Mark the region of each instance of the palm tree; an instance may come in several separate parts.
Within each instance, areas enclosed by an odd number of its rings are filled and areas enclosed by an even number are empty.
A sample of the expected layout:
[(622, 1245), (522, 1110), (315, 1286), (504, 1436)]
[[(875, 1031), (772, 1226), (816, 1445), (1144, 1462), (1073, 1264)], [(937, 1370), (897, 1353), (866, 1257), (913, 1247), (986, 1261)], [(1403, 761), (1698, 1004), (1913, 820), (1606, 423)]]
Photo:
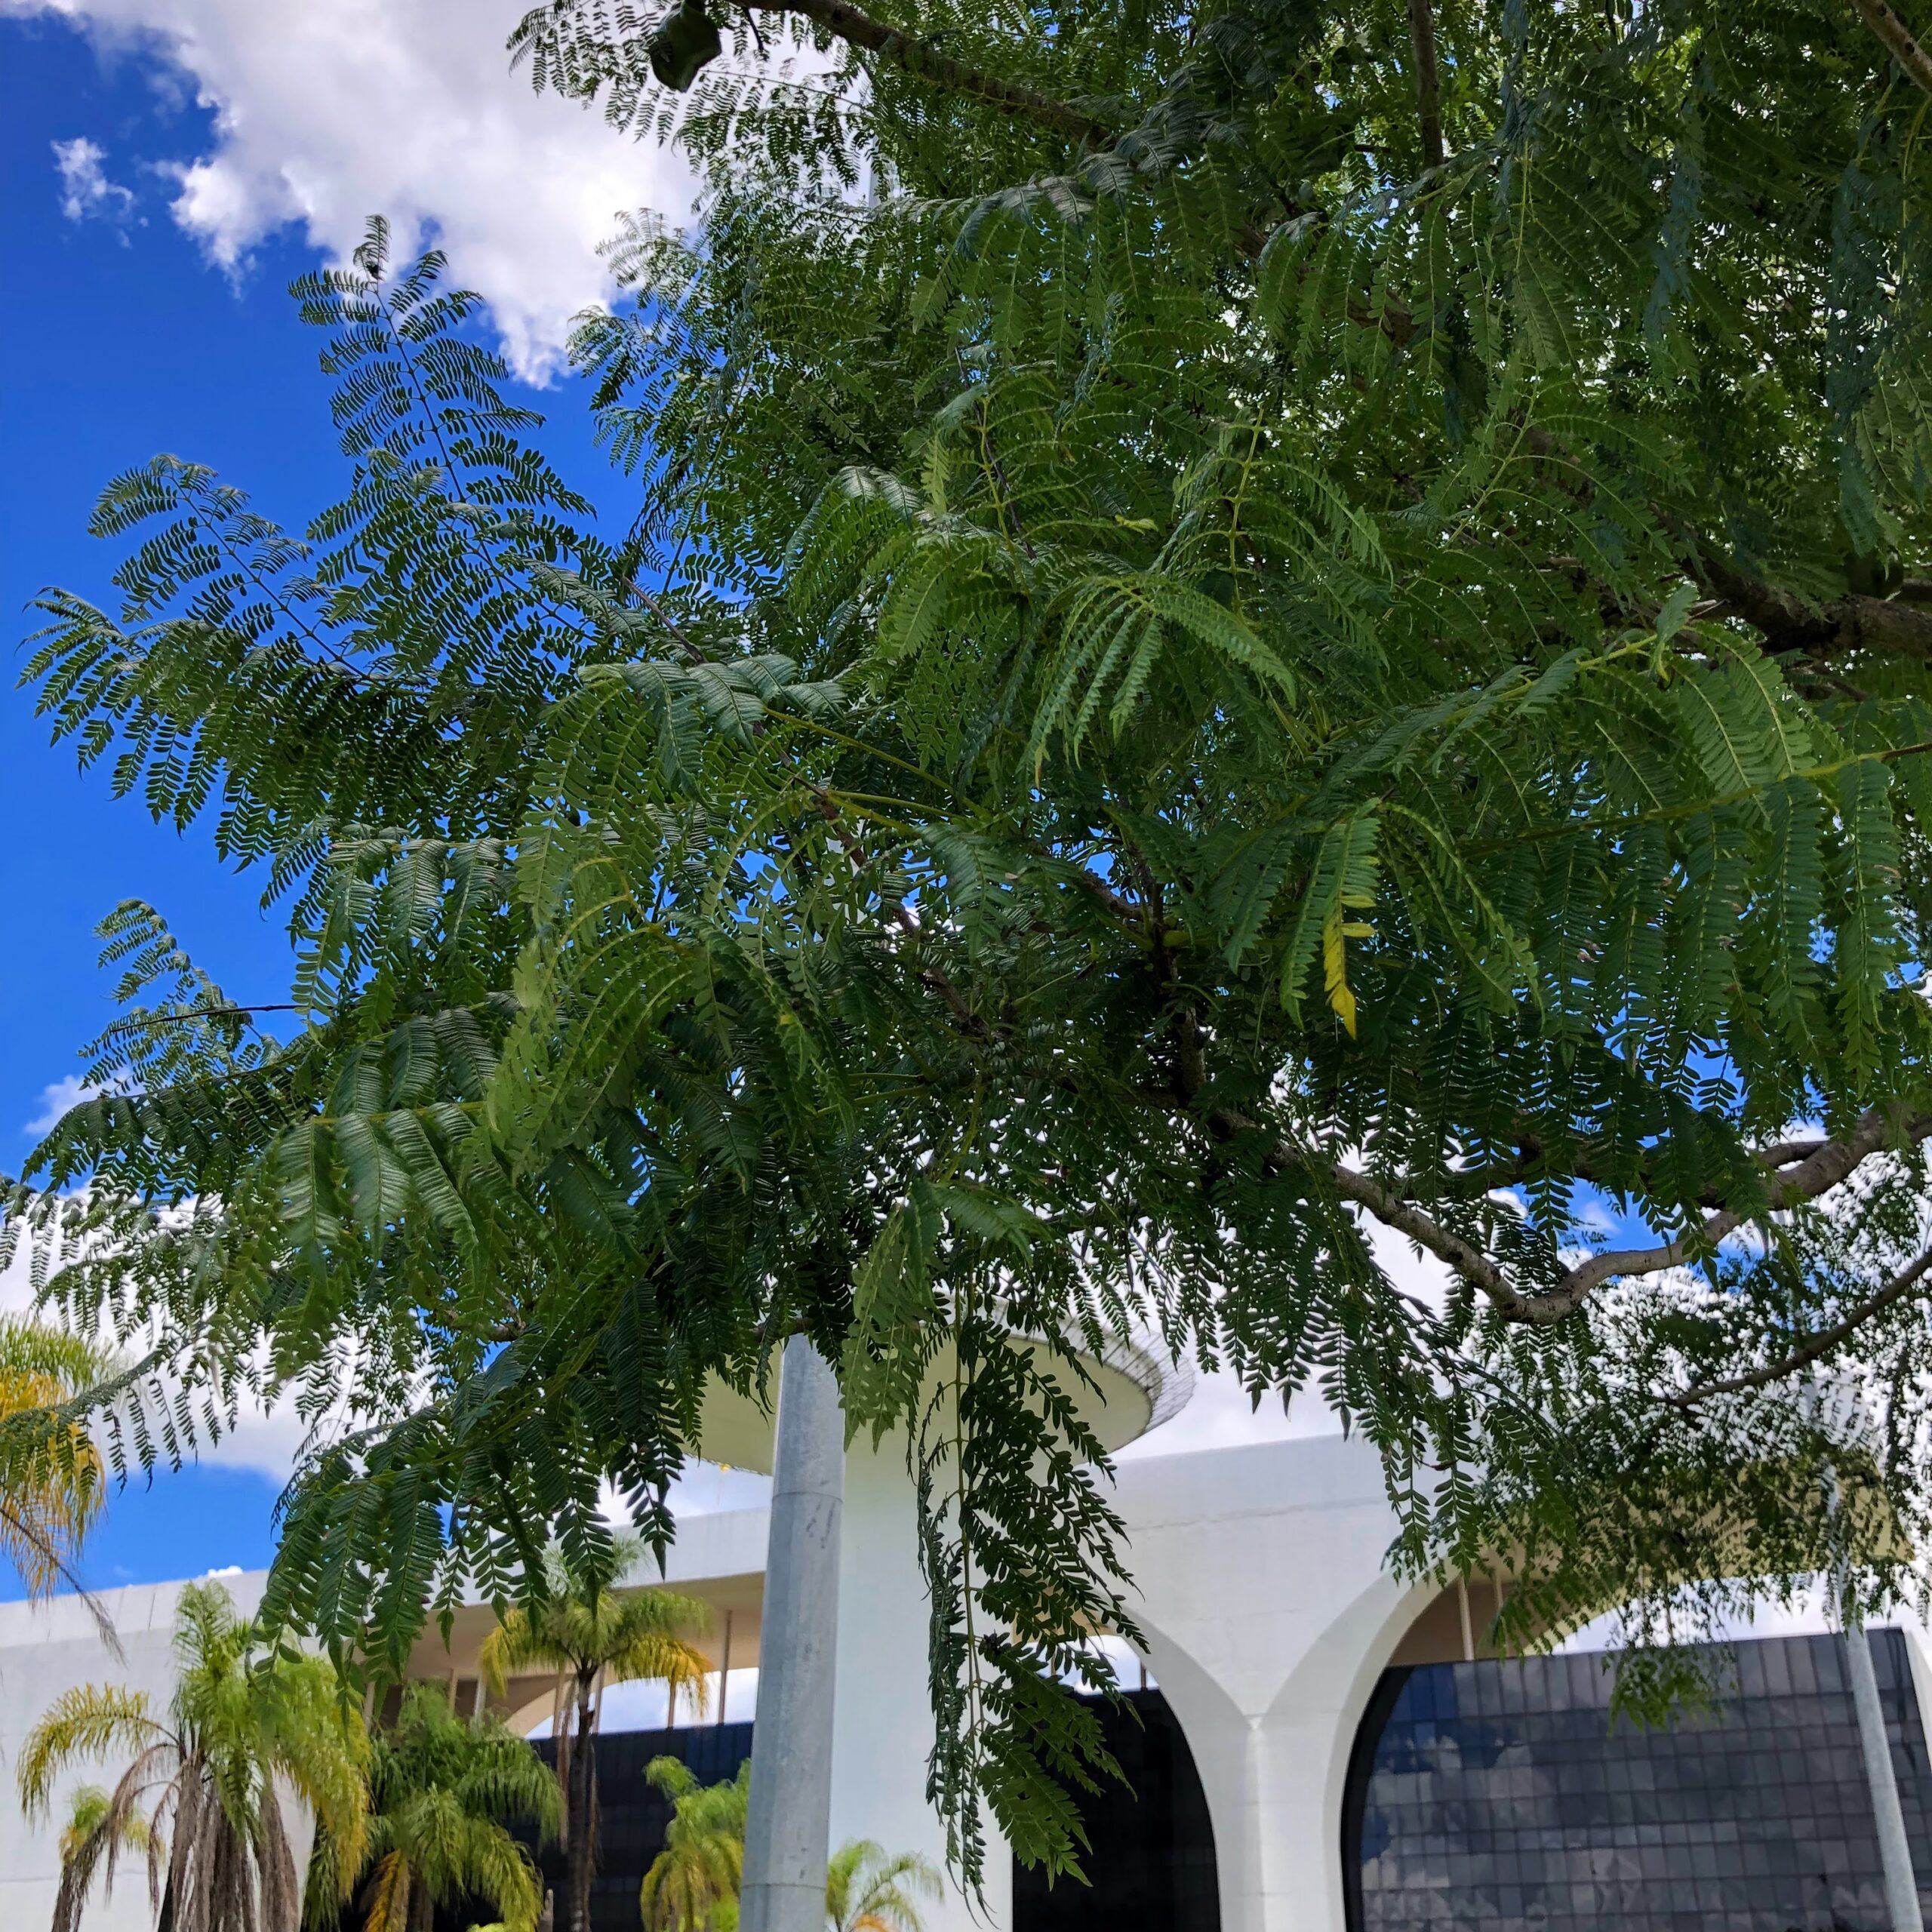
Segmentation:
[(335, 1902), (362, 1884), (358, 1907), (361, 1932), (428, 1932), (437, 1909), (475, 1899), (489, 1903), (504, 1932), (534, 1932), (542, 1901), (538, 1875), (528, 1854), (506, 1827), (509, 1820), (534, 1820), (543, 1842), (555, 1838), (560, 1804), (555, 1780), (526, 1743), (499, 1719), (479, 1715), (466, 1721), (454, 1713), (441, 1685), (418, 1683), (407, 1688), (395, 1723), (374, 1737), (369, 1780), (371, 1816), (360, 1871), (343, 1872), (332, 1838), (318, 1832), (307, 1889), (309, 1924), (318, 1931), (336, 1923)]
[[(672, 1801), (673, 1814), (662, 1850), (645, 1878), (639, 1901), (645, 1932), (737, 1932), (751, 1767), (746, 1762), (733, 1780), (709, 1786), (700, 1785), (687, 1765), (673, 1757), (659, 1757), (647, 1767), (647, 1778)], [(937, 1897), (940, 1875), (930, 1862), (915, 1853), (889, 1856), (872, 1840), (854, 1840), (843, 1844), (829, 1861), (826, 1886), (826, 1932), (922, 1932), (916, 1897)]]
[(112, 1363), (99, 1349), (63, 1331), (26, 1317), (0, 1316), (0, 1554), (11, 1564), (32, 1597), (44, 1596), (63, 1582), (74, 1585), (73, 1565), (80, 1543), (100, 1512), (103, 1472), (100, 1457), (87, 1431), (77, 1422), (55, 1422), (45, 1431), (23, 1420), (57, 1407), (100, 1380)]
[(941, 1889), (939, 1874), (930, 1862), (915, 1853), (888, 1855), (881, 1846), (871, 1840), (855, 1840), (843, 1844), (829, 1862), (826, 1885), (827, 1932), (921, 1932), (921, 1921), (914, 1895), (937, 1899)]
[[(503, 1695), (511, 1675), (534, 1664), (555, 1672), (558, 1681), (557, 1778), (562, 1800), (568, 1932), (589, 1932), (589, 1892), (595, 1856), (597, 1790), (593, 1739), (601, 1709), (597, 1687), (641, 1680), (663, 1680), (673, 1697), (687, 1689), (700, 1711), (703, 1708), (708, 1659), (678, 1632), (703, 1626), (709, 1613), (700, 1601), (660, 1589), (646, 1589), (619, 1594), (598, 1580), (580, 1577), (552, 1550), (546, 1558), (547, 1599), (537, 1605), (508, 1611), (481, 1647), (478, 1666), (494, 1693)], [(623, 1574), (641, 1553), (638, 1539), (620, 1539), (614, 1574)]]
[(646, 1932), (734, 1932), (741, 1884), (750, 1768), (749, 1761), (741, 1765), (735, 1778), (712, 1786), (702, 1786), (682, 1760), (660, 1755), (647, 1767), (647, 1780), (671, 1801), (672, 1813), (662, 1850), (643, 1879), (639, 1904)]
[(110, 1822), (110, 1795), (97, 1786), (82, 1785), (69, 1794), (68, 1820), (58, 1840), (62, 1870), (53, 1920), (54, 1932), (69, 1932), (78, 1924), (83, 1907), (105, 1861), (106, 1881), (111, 1884), (114, 1862), (122, 1850), (146, 1852), (151, 1835), (146, 1822), (131, 1815)]
[[(360, 1716), (334, 1668), (325, 1659), (279, 1647), (268, 1649), (220, 1585), (201, 1583), (182, 1591), (174, 1641), (177, 1678), (165, 1720), (155, 1715), (146, 1694), (115, 1685), (81, 1685), (57, 1698), (23, 1740), (16, 1771), (23, 1808), (30, 1817), (45, 1814), (57, 1776), (73, 1761), (129, 1752), (126, 1769), (67, 1859), (77, 1872), (106, 1857), (110, 1874), (115, 1851), (137, 1820), (146, 1830), (149, 1881), (159, 1932), (297, 1932), (300, 1887), (282, 1810), (285, 1789), (303, 1802), (337, 1848), (343, 1869), (359, 1869), (366, 1840), (368, 1741)], [(72, 1932), (82, 1902), (77, 1892), (69, 1919), (55, 1932)]]

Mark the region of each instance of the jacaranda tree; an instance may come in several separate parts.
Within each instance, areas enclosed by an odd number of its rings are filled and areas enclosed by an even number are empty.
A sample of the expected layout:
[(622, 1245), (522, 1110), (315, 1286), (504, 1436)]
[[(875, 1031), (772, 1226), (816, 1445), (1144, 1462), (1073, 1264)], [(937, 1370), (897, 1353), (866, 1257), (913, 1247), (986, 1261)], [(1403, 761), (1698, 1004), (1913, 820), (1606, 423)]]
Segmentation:
[(198, 467), (164, 458), (110, 487), (96, 527), (128, 546), (112, 609), (52, 592), (29, 675), (54, 728), (160, 817), (201, 819), (288, 905), (298, 960), (285, 1026), (199, 977), (145, 907), (112, 923), (129, 1005), (14, 1206), (14, 1225), (66, 1241), (53, 1294), (156, 1344), (119, 1386), (169, 1368), (215, 1403), (285, 1389), (333, 1422), (293, 1497), (266, 1615), (395, 1649), (463, 1589), (540, 1595), (545, 1539), (595, 1573), (607, 1480), (652, 1537), (710, 1374), (743, 1384), (800, 1327), (837, 1360), (853, 1426), (910, 1425), (934, 1598), (934, 1794), (974, 1875), (981, 1796), (1023, 1856), (1065, 1863), (1097, 1732), (1051, 1687), (1094, 1627), (1131, 1627), (1096, 1451), (1067, 1398), (1075, 1344), (1137, 1318), (1269, 1397), (1315, 1387), (1383, 1452), (1407, 1566), (1508, 1562), (1515, 1637), (1628, 1598), (1640, 1636), (1694, 1583), (1693, 1614), (1846, 1558), (1866, 1599), (1901, 1588), (1927, 1510), (1927, 955), (1932, 752), (1930, 60), (1881, 0), (1526, 5), (1522, 0), (1246, 0), (862, 11), (838, 0), (753, 4), (729, 20), (558, 0), (515, 43), (536, 79), (684, 146), (705, 187), (694, 227), (634, 226), (614, 257), (630, 298), (583, 324), (577, 353), (638, 512), (611, 537), (536, 452), (432, 259), (395, 269), (382, 235), (300, 297), (328, 329), (350, 488), (298, 538)]

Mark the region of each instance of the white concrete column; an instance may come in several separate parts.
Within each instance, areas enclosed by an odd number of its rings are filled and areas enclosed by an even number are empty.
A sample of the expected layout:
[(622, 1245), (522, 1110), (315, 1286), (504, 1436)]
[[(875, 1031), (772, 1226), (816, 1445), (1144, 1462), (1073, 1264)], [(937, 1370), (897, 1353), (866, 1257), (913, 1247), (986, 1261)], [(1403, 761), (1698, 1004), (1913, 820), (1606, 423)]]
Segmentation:
[[(944, 1828), (925, 1797), (928, 1759), (934, 1736), (928, 1674), (930, 1602), (918, 1561), (915, 1491), (906, 1466), (905, 1437), (894, 1432), (875, 1451), (867, 1433), (854, 1442), (847, 1460), (840, 1571), (836, 1706), (832, 1724), (831, 1841), (834, 1847), (855, 1838), (874, 1839), (888, 1854), (917, 1851), (945, 1872)], [(1004, 1932), (1011, 1926), (1011, 1857), (1004, 1841), (989, 1829), (985, 1870), (986, 1912), (977, 1918), (949, 1876), (942, 1900), (921, 1911), (926, 1932)]]
[(1358, 1440), (1315, 1439), (1121, 1463), (1118, 1501), (1131, 1531), (1128, 1563), (1137, 1583), (1136, 1615), (1148, 1635), (1151, 1667), (1186, 1737), (1204, 1789), (1214, 1829), (1223, 1932), (1346, 1932), (1340, 1823), (1344, 1786), (1357, 1726), (1384, 1667), (1433, 1590), (1400, 1583), (1383, 1566), (1394, 1525), (1374, 1451)]
[(1874, 1804), (1875, 1819), (1892, 1932), (1924, 1932), (1919, 1897), (1867, 1632), (1862, 1620), (1846, 1620), (1842, 1634), (1861, 1746)]
[(1214, 1836), (1221, 1932), (1345, 1932), (1346, 1920), (1340, 1858), (1341, 1783), (1353, 1730), (1345, 1704), (1351, 1685), (1338, 1685), (1332, 1699), (1286, 1697), (1260, 1712), (1244, 1712), (1190, 1655), (1155, 1629), (1149, 1629), (1150, 1667), (1185, 1737), (1202, 1785)]
[(1263, 1905), (1264, 1853), (1267, 1821), (1262, 1813), (1257, 1726), (1191, 1655), (1152, 1625), (1146, 1625), (1149, 1669), (1184, 1737), (1201, 1783), (1214, 1837), (1221, 1932), (1266, 1932)]
[(761, 1655), (759, 1696), (746, 1840), (740, 1924), (743, 1932), (823, 1932), (831, 1775), (827, 1741), (833, 1726), (839, 1586), (844, 1423), (838, 1383), (829, 1364), (804, 1335), (789, 1340), (782, 1359)]
[(1345, 1891), (1341, 1861), (1342, 1786), (1354, 1722), (1336, 1705), (1275, 1710), (1263, 1718), (1254, 1737), (1255, 1822), (1261, 1841), (1261, 1887), (1255, 1913), (1262, 1932), (1346, 1932)]

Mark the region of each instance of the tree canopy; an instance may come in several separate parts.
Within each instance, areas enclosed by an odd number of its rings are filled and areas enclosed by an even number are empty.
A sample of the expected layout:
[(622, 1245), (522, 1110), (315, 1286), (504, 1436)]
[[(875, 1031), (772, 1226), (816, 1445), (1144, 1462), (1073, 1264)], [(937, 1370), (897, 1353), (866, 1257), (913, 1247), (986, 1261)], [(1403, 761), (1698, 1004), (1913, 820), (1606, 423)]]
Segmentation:
[(394, 1721), (374, 1729), (367, 1775), (369, 1814), (358, 1869), (343, 1871), (335, 1842), (325, 1829), (317, 1832), (303, 1893), (303, 1922), (309, 1932), (418, 1932), (442, 1912), (485, 1904), (506, 1932), (536, 1932), (542, 1916), (542, 1886), (530, 1852), (511, 1829), (521, 1825), (543, 1844), (558, 1836), (561, 1809), (555, 1778), (524, 1741), (499, 1718), (478, 1712), (466, 1720), (455, 1713), (445, 1686), (420, 1681), (402, 1687)]
[(925, 6), (875, 17), (835, 0), (784, 0), (672, 35), (623, 6), (556, 0), (512, 44), (535, 79), (684, 148), (704, 190), (691, 227), (635, 221), (613, 254), (628, 299), (582, 323), (575, 352), (638, 512), (614, 535), (535, 451), (436, 259), (393, 265), (379, 226), (352, 266), (300, 285), (334, 381), (350, 488), (297, 537), (203, 469), (165, 457), (109, 488), (96, 528), (128, 545), (114, 610), (52, 592), (29, 675), (55, 728), (158, 816), (201, 819), (289, 906), (299, 1027), (279, 1029), (198, 975), (147, 907), (110, 923), (128, 1001), (11, 1224), (65, 1244), (51, 1291), (82, 1314), (104, 1309), (215, 1400), (285, 1388), (331, 1423), (292, 1492), (266, 1616), (392, 1647), (460, 1592), (539, 1593), (546, 1537), (598, 1574), (607, 1479), (652, 1537), (711, 1374), (749, 1386), (798, 1326), (835, 1358), (853, 1426), (910, 1426), (934, 1598), (934, 1793), (974, 1874), (982, 1795), (1023, 1857), (1069, 1861), (1098, 1731), (1052, 1687), (1094, 1626), (1132, 1627), (1103, 1462), (1070, 1401), (1078, 1347), (1136, 1321), (1269, 1399), (1315, 1389), (1382, 1452), (1408, 1567), (1508, 1561), (1516, 1638), (1631, 1598), (1636, 1632), (1844, 1558), (1869, 1595), (1903, 1589), (1927, 1530), (1925, 918), (1932, 907), (1932, 391), (1931, 61), (1880, 0), (1527, 5), (1520, 0)]

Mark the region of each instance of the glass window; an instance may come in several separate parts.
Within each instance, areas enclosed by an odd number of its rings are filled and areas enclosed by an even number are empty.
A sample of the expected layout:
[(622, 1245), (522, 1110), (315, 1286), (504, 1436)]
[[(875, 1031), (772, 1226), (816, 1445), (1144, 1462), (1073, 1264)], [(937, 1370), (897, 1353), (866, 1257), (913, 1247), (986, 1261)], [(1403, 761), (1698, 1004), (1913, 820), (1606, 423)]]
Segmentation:
[[(1869, 1798), (1838, 1640), (1808, 1635), (1741, 1643), (1719, 1707), (1654, 1732), (1607, 1721), (1608, 1678), (1599, 1657), (1583, 1656), (1425, 1666), (1389, 1673), (1369, 1709), (1345, 1798), (1345, 1842), (1355, 1849), (1349, 1901), (1351, 1932), (1481, 1927), (1484, 1932), (1829, 1932), (1834, 1924), (1883, 1923), (1883, 1890)], [(1876, 1671), (1926, 1906), (1932, 1911), (1932, 1768), (1900, 1633), (1872, 1632)]]

